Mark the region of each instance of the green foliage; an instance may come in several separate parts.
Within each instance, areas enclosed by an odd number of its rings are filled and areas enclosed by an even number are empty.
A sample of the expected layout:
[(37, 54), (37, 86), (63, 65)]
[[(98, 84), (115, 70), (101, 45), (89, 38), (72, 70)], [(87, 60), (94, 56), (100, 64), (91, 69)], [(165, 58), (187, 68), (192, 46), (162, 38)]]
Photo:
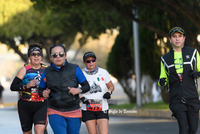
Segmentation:
[(156, 39), (154, 37), (154, 33), (151, 31), (143, 27), (140, 27), (139, 29), (140, 35), (139, 33), (140, 43), (139, 41), (140, 46), (140, 50), (141, 66), (141, 70), (142, 74), (147, 74), (151, 76), (154, 80), (158, 79), (159, 74), (160, 72), (159, 68), (160, 64), (160, 58), (161, 54), (160, 52), (160, 48), (157, 44)]
[(158, 101), (160, 102), (150, 103), (144, 104), (144, 107), (143, 105), (142, 109), (169, 109), (169, 105), (163, 102), (164, 101)]
[[(43, 44), (43, 45), (46, 50), (50, 50), (48, 49), (52, 44), (59, 43), (65, 43), (67, 48), (72, 43), (74, 38), (78, 31), (79, 22), (77, 21), (78, 23), (73, 22), (75, 16), (71, 17), (71, 13), (67, 14), (53, 12), (49, 9), (46, 10), (42, 12), (38, 11), (33, 8), (33, 3), (30, 2), (30, 0), (18, 0), (14, 1), (12, 0), (8, 1), (2, 0), (4, 1), (0, 1), (0, 30), (1, 28), (0, 36), (1, 42), (6, 43), (17, 52), (26, 63), (27, 59), (26, 55), (22, 54), (19, 50), (18, 46), (15, 45), (14, 37), (21, 37), (20, 43), (21, 41), (22, 45), (23, 43), (27, 43), (37, 42)], [(63, 21), (62, 25), (59, 24)], [(48, 63), (48, 58), (46, 58)], [(74, 27), (72, 25), (73, 23)], [(48, 54), (47, 57), (49, 57)]]
[[(1, 31), (0, 36), (4, 35), (8, 38), (12, 37), (20, 36), (25, 40), (29, 39), (33, 34), (40, 36), (48, 37), (49, 36), (55, 36), (64, 33), (63, 28), (62, 26), (61, 28), (58, 21), (56, 21), (58, 17), (62, 19), (59, 14), (51, 14), (51, 11), (47, 10), (46, 12), (40, 12), (33, 9), (32, 4), (29, 0), (19, 0), (15, 2), (13, 0), (12, 3), (13, 3), (12, 8), (9, 8), (11, 3), (12, 2), (5, 1), (1, 4), (3, 11), (1, 12), (6, 12), (6, 14), (4, 14), (0, 15), (0, 18), (2, 18), (0, 22), (0, 27)], [(26, 8), (22, 10), (21, 9), (21, 8)], [(22, 11), (17, 11), (20, 10)]]
[[(157, 0), (95, 0), (31, 0), (33, 3), (28, 0), (0, 0), (0, 30), (1, 28), (0, 39), (8, 40), (14, 44), (10, 46), (17, 52), (21, 54), (17, 49), (14, 43), (13, 38), (17, 36), (21, 36), (23, 41), (35, 42), (39, 42), (48, 48), (48, 46), (54, 43), (63, 43), (70, 45), (74, 38), (77, 32), (86, 33), (85, 37), (91, 36), (96, 38), (107, 29), (111, 29), (119, 27), (120, 33), (117, 37), (115, 43), (109, 56), (109, 60), (107, 64), (109, 72), (119, 80), (123, 80), (127, 81), (134, 73), (134, 55), (132, 33), (132, 21), (135, 21), (139, 23), (140, 38), (141, 70), (142, 74), (149, 74), (153, 79), (157, 79), (159, 74), (159, 63), (161, 54), (159, 46), (157, 44), (158, 39), (162, 41), (163, 37), (168, 37), (168, 32), (171, 27), (175, 25), (181, 26), (186, 32), (186, 44), (200, 49), (196, 37), (200, 30), (200, 15), (199, 17), (200, 12), (199, 1), (195, 0), (184, 0), (186, 1), (174, 0), (172, 1), (166, 0), (159, 1)], [(138, 11), (138, 18), (136, 18), (132, 12), (133, 8), (133, 5), (137, 7)], [(165, 47), (170, 47), (168, 42)]]
[(108, 71), (115, 77), (119, 80), (125, 80), (131, 78), (133, 73), (133, 62), (134, 62), (132, 57), (131, 56), (131, 47), (129, 46), (129, 42), (132, 37), (132, 33), (131, 35), (132, 29), (130, 29), (131, 23), (129, 22), (127, 22), (127, 26), (125, 27), (120, 28), (120, 33), (117, 37), (115, 41), (115, 42), (114, 46), (113, 46), (110, 54), (109, 55), (107, 65)]
[(119, 25), (118, 21), (120, 20), (121, 15), (117, 13), (117, 11), (110, 8), (109, 9), (110, 5), (107, 3), (103, 1), (94, 1), (96, 2), (89, 0), (80, 1), (74, 0), (60, 0), (56, 1), (52, 0), (45, 0), (42, 2), (39, 0), (31, 0), (35, 3), (34, 6), (36, 9), (40, 9), (42, 11), (51, 10), (51, 14), (56, 14), (63, 15), (62, 17), (58, 17), (57, 20), (59, 22), (59, 25), (63, 27), (63, 28), (67, 26), (67, 30), (71, 31), (75, 30), (83, 33), (86, 32), (93, 37), (96, 38), (102, 33), (105, 33), (106, 29), (110, 29), (115, 28)]
[(132, 109), (137, 105), (134, 103), (135, 104), (131, 103), (126, 104), (128, 103), (124, 104), (116, 105), (109, 105), (109, 109)]

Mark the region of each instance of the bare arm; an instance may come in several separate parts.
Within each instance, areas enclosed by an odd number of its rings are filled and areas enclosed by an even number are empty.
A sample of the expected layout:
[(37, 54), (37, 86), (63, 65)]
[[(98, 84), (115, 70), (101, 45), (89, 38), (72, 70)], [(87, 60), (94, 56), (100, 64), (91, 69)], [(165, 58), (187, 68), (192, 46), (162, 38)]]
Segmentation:
[(26, 73), (26, 69), (24, 65), (22, 68), (21, 66), (21, 68), (18, 72), (16, 76), (17, 77), (22, 80), (24, 77)]
[(114, 90), (114, 86), (111, 80), (110, 82), (106, 84), (107, 87), (109, 92), (112, 93)]

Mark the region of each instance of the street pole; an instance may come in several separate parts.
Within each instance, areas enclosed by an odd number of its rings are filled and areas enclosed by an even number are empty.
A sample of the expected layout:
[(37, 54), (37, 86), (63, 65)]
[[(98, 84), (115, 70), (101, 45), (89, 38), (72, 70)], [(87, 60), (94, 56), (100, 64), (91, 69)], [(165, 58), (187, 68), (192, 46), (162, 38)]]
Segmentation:
[[(133, 32), (134, 48), (135, 64), (135, 74), (136, 78), (135, 76), (136, 80), (136, 97), (137, 107), (141, 107), (142, 105), (141, 92), (141, 88), (140, 75), (141, 77), (140, 70), (140, 54), (139, 39), (138, 24), (137, 22), (133, 21)], [(138, 18), (138, 12), (136, 8), (135, 7), (132, 11), (132, 12), (135, 16), (135, 18)]]

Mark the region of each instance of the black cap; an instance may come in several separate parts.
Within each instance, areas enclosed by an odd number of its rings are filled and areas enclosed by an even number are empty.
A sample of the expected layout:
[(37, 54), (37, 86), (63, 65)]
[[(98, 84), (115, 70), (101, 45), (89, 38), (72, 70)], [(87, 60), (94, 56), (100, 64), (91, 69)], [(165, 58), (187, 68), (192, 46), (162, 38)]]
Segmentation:
[(83, 56), (83, 60), (84, 62), (86, 58), (87, 59), (89, 57), (94, 57), (96, 60), (96, 55), (92, 52), (88, 51), (90, 52), (86, 52)]
[(176, 32), (178, 32), (184, 35), (185, 35), (185, 31), (180, 27), (176, 26), (177, 27), (173, 27), (169, 32), (169, 37), (171, 37), (171, 35), (172, 35)]

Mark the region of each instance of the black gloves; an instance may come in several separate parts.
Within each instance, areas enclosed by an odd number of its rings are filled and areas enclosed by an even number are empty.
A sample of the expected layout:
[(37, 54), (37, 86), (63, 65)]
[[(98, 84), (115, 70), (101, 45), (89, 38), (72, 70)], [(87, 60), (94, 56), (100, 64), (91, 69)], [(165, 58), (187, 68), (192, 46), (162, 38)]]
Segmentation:
[(111, 97), (111, 94), (108, 92), (106, 92), (103, 96), (103, 98), (108, 99), (112, 98)]
[(83, 97), (79, 100), (81, 100), (83, 104), (89, 104), (90, 102), (87, 98)]
[(159, 80), (160, 86), (164, 86), (166, 81), (165, 79), (167, 78), (162, 78)]
[(192, 78), (199, 78), (200, 76), (200, 72), (198, 72), (195, 70), (190, 74), (194, 77)]

